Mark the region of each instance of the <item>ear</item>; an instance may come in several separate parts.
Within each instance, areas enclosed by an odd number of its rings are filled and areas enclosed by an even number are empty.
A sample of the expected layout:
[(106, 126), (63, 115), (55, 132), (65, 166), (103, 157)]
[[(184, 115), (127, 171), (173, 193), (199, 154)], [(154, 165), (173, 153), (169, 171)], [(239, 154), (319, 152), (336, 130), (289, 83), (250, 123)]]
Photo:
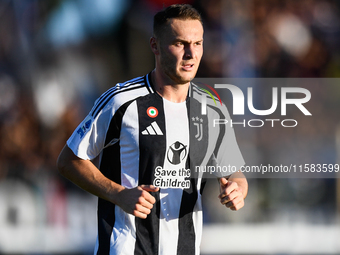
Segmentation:
[(157, 41), (155, 37), (151, 37), (150, 40), (150, 45), (151, 49), (155, 55), (159, 55), (159, 46)]

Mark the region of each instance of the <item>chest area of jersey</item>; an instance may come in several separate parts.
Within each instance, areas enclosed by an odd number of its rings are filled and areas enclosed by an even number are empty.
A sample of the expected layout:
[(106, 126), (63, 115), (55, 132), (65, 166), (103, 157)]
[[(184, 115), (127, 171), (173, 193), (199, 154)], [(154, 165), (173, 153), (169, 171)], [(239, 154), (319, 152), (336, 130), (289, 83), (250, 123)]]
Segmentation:
[(125, 112), (122, 122), (121, 137), (121, 146), (131, 147), (131, 150), (139, 150), (141, 156), (152, 156), (153, 160), (157, 162), (157, 158), (161, 158), (160, 160), (174, 165), (178, 165), (185, 161), (188, 155), (190, 138), (188, 111), (186, 102), (176, 104), (162, 99), (157, 96), (151, 96), (146, 98), (142, 98), (132, 103)]
[(121, 152), (121, 160), (123, 166), (128, 165), (130, 169), (135, 168), (139, 173), (139, 179), (145, 178), (143, 183), (153, 183), (155, 178), (163, 177), (165, 176), (174, 179), (183, 180), (192, 175), (192, 167), (201, 163), (207, 155), (207, 124), (207, 120), (189, 110), (190, 107), (188, 102), (178, 103), (173, 103), (165, 100), (156, 95), (152, 95), (138, 99), (130, 104), (125, 113), (122, 119), (120, 142)]

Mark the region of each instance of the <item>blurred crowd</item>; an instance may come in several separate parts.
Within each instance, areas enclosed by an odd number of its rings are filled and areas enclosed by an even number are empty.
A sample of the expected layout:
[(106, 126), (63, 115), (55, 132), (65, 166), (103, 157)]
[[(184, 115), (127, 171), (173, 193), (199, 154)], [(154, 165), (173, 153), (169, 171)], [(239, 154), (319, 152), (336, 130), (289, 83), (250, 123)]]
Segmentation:
[[(148, 43), (152, 32), (152, 17), (159, 9), (172, 3), (189, 2), (201, 12), (205, 28), (204, 55), (197, 77), (238, 77), (242, 78), (293, 77), (334, 78), (340, 76), (340, 2), (335, 0), (227, 0), (192, 0), (184, 1), (128, 0), (124, 1), (102, 0), (91, 1), (73, 0), (33, 0), (21, 1), (1, 0), (0, 5), (0, 185), (7, 180), (19, 180), (32, 189), (39, 189), (43, 194), (48, 190), (52, 197), (64, 197), (70, 192), (78, 192), (77, 188), (58, 175), (55, 164), (59, 153), (70, 135), (89, 110), (97, 97), (115, 83), (146, 74), (154, 68), (154, 59)], [(335, 208), (336, 180), (326, 180), (295, 181), (289, 180), (249, 180), (257, 197), (250, 195), (256, 202), (250, 200), (251, 212), (240, 213), (249, 221), (266, 221), (262, 212), (276, 206), (275, 201), (289, 201), (289, 196), (293, 196), (308, 208), (322, 204), (328, 211)], [(333, 89), (326, 92), (314, 91), (320, 98), (320, 104), (311, 108), (316, 111), (324, 112), (323, 118), (312, 125), (306, 124), (307, 129), (299, 130), (293, 137), (303, 136), (309, 147), (313, 147), (312, 138), (316, 138), (316, 143), (325, 143), (326, 150), (330, 152), (324, 159), (329, 163), (336, 163), (335, 127), (339, 124), (336, 115), (326, 113), (339, 106), (340, 90)], [(271, 151), (277, 142), (283, 142), (282, 150), (291, 150), (285, 136), (280, 138), (279, 129), (263, 129), (250, 132), (240, 130), (238, 138), (241, 148), (253, 148), (259, 156), (254, 161), (274, 162), (272, 157), (285, 153), (281, 151)], [(307, 200), (313, 189), (322, 190), (313, 201)], [(293, 189), (292, 193), (284, 193), (286, 188)], [(46, 216), (52, 224), (55, 218)], [(229, 220), (222, 216), (214, 220)], [(51, 205), (50, 215), (55, 208)], [(208, 222), (213, 219), (206, 217)]]

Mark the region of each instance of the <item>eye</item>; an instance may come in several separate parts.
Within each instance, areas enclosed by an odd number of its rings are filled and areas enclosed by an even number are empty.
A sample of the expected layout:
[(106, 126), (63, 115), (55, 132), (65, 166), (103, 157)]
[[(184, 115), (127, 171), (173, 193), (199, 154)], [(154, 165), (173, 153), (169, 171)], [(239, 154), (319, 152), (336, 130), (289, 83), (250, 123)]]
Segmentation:
[(181, 47), (179, 46), (183, 46), (183, 42), (177, 42), (176, 41), (175, 46)]

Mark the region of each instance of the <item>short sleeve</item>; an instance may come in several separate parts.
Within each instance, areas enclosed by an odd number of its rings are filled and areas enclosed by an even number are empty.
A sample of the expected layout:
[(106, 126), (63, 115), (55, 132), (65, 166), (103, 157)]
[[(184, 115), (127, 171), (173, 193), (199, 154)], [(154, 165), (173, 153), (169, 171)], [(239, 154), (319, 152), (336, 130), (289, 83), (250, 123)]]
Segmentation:
[(68, 147), (72, 150), (74, 154), (80, 158), (85, 159), (91, 160), (95, 158), (100, 154), (103, 149), (105, 145), (106, 134), (112, 118), (112, 110), (109, 106), (100, 111), (95, 118), (92, 116), (91, 111), (89, 114), (79, 125), (75, 130), (67, 142)]

